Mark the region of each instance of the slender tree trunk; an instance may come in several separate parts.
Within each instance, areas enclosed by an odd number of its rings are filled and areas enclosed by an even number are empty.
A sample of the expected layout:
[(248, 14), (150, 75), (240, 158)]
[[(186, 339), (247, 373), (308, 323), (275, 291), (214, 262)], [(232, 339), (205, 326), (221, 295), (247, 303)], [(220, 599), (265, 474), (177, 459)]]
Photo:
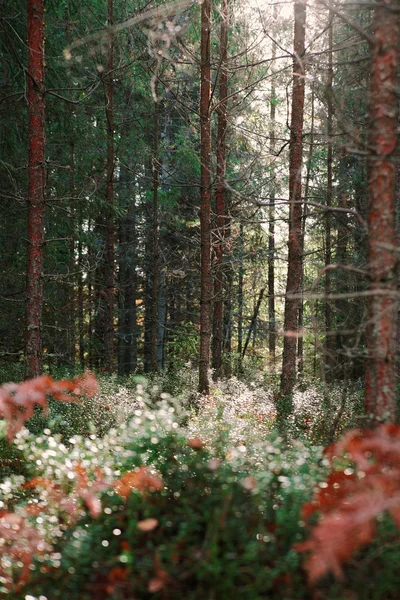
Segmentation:
[[(152, 248), (153, 242), (152, 211), (152, 205), (146, 202), (145, 211), (145, 247), (144, 270), (145, 270), (143, 287), (144, 303), (144, 313), (143, 326), (144, 330), (143, 337), (143, 362), (145, 374), (151, 372), (151, 345), (152, 323), (153, 306), (152, 301), (152, 292), (153, 288), (152, 283), (153, 271), (152, 264), (153, 252)], [(147, 170), (147, 177), (151, 177), (151, 163), (149, 163)]]
[[(308, 199), (311, 175), (311, 171), (314, 149), (314, 131), (315, 109), (315, 96), (314, 87), (312, 87), (311, 94), (311, 115), (310, 128), (309, 149), (307, 163), (306, 177), (304, 191), (304, 199), (307, 204)], [(298, 359), (298, 372), (299, 374), (303, 373), (304, 367), (304, 338), (301, 334), (298, 339), (298, 345), (297, 349)], [(309, 210), (307, 205), (305, 203), (302, 220), (301, 247), (302, 258), (304, 256), (306, 225)], [(304, 321), (304, 302), (302, 297), (299, 303), (298, 327), (300, 332), (302, 332)], [(301, 289), (304, 291), (304, 259), (302, 261)]]
[(28, 69), (27, 73), (28, 89), (29, 137), (28, 172), (28, 252), (27, 275), (26, 324), (26, 346), (25, 353), (27, 377), (34, 377), (40, 375), (41, 369), (42, 337), (43, 273), (43, 258), (45, 195), (45, 112), (44, 85), (44, 0), (28, 0), (27, 6), (28, 24), (27, 42), (28, 46)]
[[(276, 177), (275, 158), (276, 138), (276, 91), (274, 78), (272, 80), (271, 88), (270, 119), (271, 126), (270, 133), (270, 151), (273, 158), (271, 165), (271, 182), (270, 205), (268, 211), (268, 311), (269, 329), (268, 338), (269, 356), (272, 368), (275, 369), (276, 345), (276, 321), (275, 298), (275, 219)], [(276, 57), (276, 44), (273, 42), (272, 51), (272, 60), (274, 61)], [(274, 21), (277, 17), (277, 5), (274, 5)]]
[(224, 373), (226, 377), (231, 377), (231, 371), (232, 334), (233, 308), (233, 300), (232, 296), (233, 284), (233, 280), (234, 276), (232, 263), (231, 238), (231, 219), (229, 203), (229, 197), (227, 194), (226, 201), (226, 213), (225, 240), (226, 248), (229, 249), (229, 254), (228, 259), (225, 265), (225, 277), (224, 282), (225, 286), (224, 299), (223, 346), (223, 351), (225, 355), (225, 362)]
[(242, 358), (244, 358), (248, 345), (250, 341), (252, 332), (255, 330), (257, 318), (259, 313), (260, 308), (263, 297), (264, 296), (265, 288), (262, 288), (260, 291), (257, 302), (254, 307), (253, 315), (251, 321), (249, 329), (246, 338), (242, 353)]
[[(88, 365), (91, 370), (94, 368), (95, 360), (95, 314), (97, 297), (96, 299), (96, 284), (95, 282), (97, 269), (94, 268), (93, 246), (89, 242), (88, 249), (88, 255), (89, 271), (87, 277), (87, 308), (88, 330)], [(89, 236), (93, 229), (91, 219), (89, 216), (88, 225), (88, 232)]]
[[(136, 245), (135, 232), (136, 228), (134, 212), (130, 206), (126, 215), (123, 219), (120, 229), (119, 276), (119, 308), (118, 331), (119, 335), (118, 354), (118, 373), (121, 375), (127, 375), (135, 371), (137, 367), (137, 334), (136, 291)], [(125, 169), (121, 167), (121, 183), (128, 185), (125, 175)]]
[(201, 11), (201, 72), (200, 95), (201, 145), (200, 155), (201, 159), (201, 197), (200, 218), (201, 240), (201, 280), (200, 303), (200, 346), (199, 369), (199, 392), (209, 394), (209, 384), (208, 373), (210, 362), (211, 314), (212, 285), (211, 268), (211, 174), (210, 167), (211, 145), (211, 125), (210, 108), (211, 86), (210, 44), (211, 26), (211, 0), (203, 0)]
[[(328, 52), (328, 73), (326, 93), (327, 101), (327, 135), (328, 139), (327, 156), (327, 187), (326, 202), (327, 206), (325, 226), (325, 266), (331, 265), (332, 260), (331, 237), (331, 228), (332, 214), (329, 209), (332, 205), (333, 197), (333, 92), (333, 13), (329, 9)], [(325, 355), (324, 366), (325, 380), (328, 384), (332, 379), (332, 370), (334, 366), (334, 358), (335, 340), (333, 334), (333, 319), (331, 301), (328, 299), (332, 291), (331, 278), (331, 271), (327, 269), (325, 275), (325, 347)]]
[(165, 273), (161, 270), (159, 278), (158, 310), (158, 331), (157, 354), (157, 365), (159, 370), (164, 367), (165, 341), (165, 330), (167, 313), (166, 294)]
[[(69, 301), (68, 299), (69, 319), (68, 329), (69, 341), (68, 347), (69, 353), (69, 360), (72, 366), (75, 367), (76, 355), (76, 340), (75, 317), (76, 310), (75, 283), (75, 240), (76, 218), (75, 180), (75, 150), (73, 133), (73, 127), (71, 122), (70, 147), (70, 183), (71, 205), (71, 234), (69, 249), (70, 254), (69, 265), (70, 278), (69, 285)], [(71, 110), (71, 115), (74, 113)]]
[[(70, 183), (69, 187), (71, 199), (71, 229), (69, 249), (70, 253), (69, 264), (69, 269), (70, 279), (68, 282), (68, 310), (69, 314), (68, 333), (68, 345), (69, 361), (72, 367), (75, 368), (76, 356), (76, 329), (75, 325), (76, 309), (75, 278), (76, 264), (75, 266), (76, 224), (76, 215), (75, 178), (75, 142), (74, 119), (74, 106), (69, 104), (69, 121), (70, 125), (68, 137), (69, 143), (69, 151), (70, 157), (69, 161), (70, 175)], [(71, 42), (71, 32), (70, 1), (68, 3), (67, 28), (67, 42), (69, 47)]]
[(227, 67), (228, 31), (229, 26), (228, 19), (228, 0), (222, 0), (221, 11), (220, 50), (219, 95), (217, 143), (217, 166), (216, 189), (216, 213), (217, 235), (216, 260), (214, 286), (214, 305), (213, 356), (214, 380), (218, 379), (221, 373), (223, 341), (223, 308), (224, 258), (223, 253), (224, 249), (226, 222), (225, 184), (226, 170), (226, 145), (228, 78)]
[[(152, 290), (152, 317), (151, 340), (151, 368), (155, 373), (158, 369), (157, 354), (158, 332), (158, 303), (159, 281), (159, 219), (158, 215), (159, 169), (159, 103), (156, 99), (154, 109), (153, 135), (154, 133), (153, 154), (153, 217), (152, 221), (153, 233), (153, 267)], [(157, 82), (155, 90), (157, 94)]]
[(238, 341), (237, 350), (240, 361), (241, 359), (243, 343), (243, 288), (244, 272), (243, 265), (244, 243), (244, 230), (243, 223), (240, 223), (239, 244), (239, 250), (240, 254), (239, 258), (240, 262), (239, 264), (238, 283)]
[[(83, 246), (81, 236), (81, 234), (78, 239), (78, 275), (77, 279), (78, 295), (78, 318), (79, 340), (79, 360), (80, 368), (84, 371), (85, 365), (85, 358), (84, 323), (84, 296), (83, 273)], [(80, 205), (79, 210), (79, 230), (82, 231), (82, 208)]]
[(299, 299), (292, 296), (300, 294), (302, 271), (302, 246), (301, 242), (302, 220), (302, 185), (301, 181), (302, 159), (302, 145), (304, 110), (305, 78), (305, 66), (304, 62), (305, 46), (305, 36), (306, 2), (296, 1), (294, 5), (294, 46), (293, 69), (293, 84), (291, 118), (291, 135), (289, 161), (289, 195), (290, 201), (289, 212), (288, 266), (284, 321), (284, 341), (281, 383), (281, 395), (286, 396), (291, 395), (296, 379), (296, 355), (298, 324), (298, 315)]
[(399, 56), (400, 15), (392, 10), (398, 7), (396, 0), (380, 0), (374, 10), (374, 28), (375, 32), (373, 45), (369, 116), (370, 120), (369, 143), (370, 152), (368, 174), (369, 210), (368, 215), (369, 243), (368, 266), (371, 296), (367, 299), (367, 329), (366, 333), (367, 347), (365, 405), (367, 413), (373, 415), (375, 421), (387, 419), (396, 420), (396, 323), (398, 303), (395, 297), (397, 287), (396, 256), (390, 246), (394, 247), (396, 243), (395, 230), (395, 202), (398, 102), (396, 85)]
[[(104, 365), (106, 371), (112, 372), (114, 365), (114, 311), (115, 265), (114, 242), (115, 235), (114, 214), (114, 104), (113, 98), (114, 94), (113, 74), (114, 68), (114, 43), (113, 36), (110, 34), (108, 41), (107, 77), (105, 82), (106, 102), (107, 140), (107, 211), (106, 234), (106, 289), (104, 345)], [(113, 24), (113, 0), (108, 0), (107, 21), (110, 28)]]

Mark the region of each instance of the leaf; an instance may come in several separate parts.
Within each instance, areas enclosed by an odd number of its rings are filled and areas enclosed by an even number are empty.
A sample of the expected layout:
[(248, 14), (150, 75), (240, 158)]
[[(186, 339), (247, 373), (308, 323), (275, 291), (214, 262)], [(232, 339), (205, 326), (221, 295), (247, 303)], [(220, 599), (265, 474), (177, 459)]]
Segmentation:
[(129, 471), (113, 483), (113, 486), (116, 492), (126, 500), (133, 489), (135, 489), (143, 493), (150, 491), (160, 491), (163, 487), (162, 479), (158, 475), (151, 472), (143, 465), (134, 471)]
[(203, 449), (204, 448), (204, 444), (200, 438), (198, 437), (196, 437), (192, 439), (189, 439), (187, 443), (190, 448), (197, 450)]
[[(320, 513), (320, 520), (313, 528), (307, 541), (294, 545), (297, 551), (310, 553), (304, 564), (310, 583), (314, 583), (329, 572), (333, 572), (336, 577), (342, 578), (342, 565), (357, 551), (371, 541), (375, 532), (376, 518), (385, 511), (389, 512), (397, 526), (400, 527), (400, 427), (389, 423), (374, 430), (353, 430), (348, 433), (337, 443), (326, 448), (325, 454), (331, 462), (331, 472), (327, 480), (315, 491), (313, 499), (304, 505), (302, 511), (303, 517), (307, 518), (316, 513)], [(341, 471), (336, 459), (343, 457), (353, 462), (353, 467)]]
[(157, 577), (152, 579), (151, 579), (148, 584), (148, 591), (152, 593), (156, 593), (160, 591), (165, 587), (167, 580), (167, 578)]
[(138, 529), (143, 532), (148, 532), (153, 530), (157, 527), (159, 523), (157, 519), (153, 518), (149, 518), (142, 520), (137, 523), (137, 529)]
[(0, 416), (4, 417), (8, 423), (7, 430), (7, 437), (9, 441), (13, 440), (15, 436), (27, 420), (32, 417), (36, 405), (40, 405), (46, 414), (48, 407), (47, 397), (50, 396), (59, 401), (72, 402), (77, 402), (77, 396), (84, 395), (89, 397), (98, 392), (98, 385), (95, 378), (91, 373), (87, 372), (82, 376), (78, 377), (74, 380), (63, 380), (56, 382), (49, 376), (45, 375), (18, 384), (12, 383), (8, 383), (0, 387)]

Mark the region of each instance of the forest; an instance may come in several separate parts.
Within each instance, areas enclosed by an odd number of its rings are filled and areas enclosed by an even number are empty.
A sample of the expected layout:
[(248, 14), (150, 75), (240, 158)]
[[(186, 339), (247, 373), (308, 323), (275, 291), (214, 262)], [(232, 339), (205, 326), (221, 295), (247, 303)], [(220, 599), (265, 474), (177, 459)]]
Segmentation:
[(396, 0), (4, 0), (0, 1), (0, 597), (12, 600), (263, 600), (398, 600), (400, 593), (400, 306), (398, 258), (400, 254), (400, 3)]

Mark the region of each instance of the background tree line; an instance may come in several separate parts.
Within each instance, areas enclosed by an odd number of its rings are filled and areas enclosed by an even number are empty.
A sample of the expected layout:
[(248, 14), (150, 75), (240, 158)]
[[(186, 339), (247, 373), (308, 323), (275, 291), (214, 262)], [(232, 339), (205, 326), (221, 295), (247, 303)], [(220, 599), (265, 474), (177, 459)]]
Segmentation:
[[(59, 367), (101, 370), (125, 375), (141, 370), (173, 369), (188, 361), (200, 369), (200, 391), (207, 392), (210, 365), (216, 378), (240, 368), (247, 355), (262, 360), (272, 372), (278, 372), (283, 357), (281, 394), (289, 396), (300, 372), (322, 378), (326, 383), (364, 376), (365, 357), (395, 364), (396, 261), (395, 214), (398, 12), (394, 5), (319, 1), (290, 5), (274, 3), (260, 7), (240, 0), (204, 1), (201, 5), (160, 3), (156, 5), (120, 0), (6, 2), (1, 4), (1, 214), (0, 343), (2, 363), (25, 361), (27, 376)], [(379, 386), (394, 388), (394, 379), (385, 382), (377, 373), (371, 386), (373, 396)], [(386, 350), (373, 342), (387, 331)], [(390, 114), (382, 122), (382, 105)], [(389, 320), (380, 324), (379, 315), (389, 315)], [(379, 65), (379, 56), (390, 57)]]

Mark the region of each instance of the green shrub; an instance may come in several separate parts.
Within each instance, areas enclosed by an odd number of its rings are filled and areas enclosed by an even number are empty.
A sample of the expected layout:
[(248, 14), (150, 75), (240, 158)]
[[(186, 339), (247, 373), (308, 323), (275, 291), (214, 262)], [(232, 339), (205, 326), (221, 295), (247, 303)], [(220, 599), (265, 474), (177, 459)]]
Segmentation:
[[(48, 482), (34, 490), (29, 484), (24, 497), (19, 497), (23, 479), (18, 479), (18, 489), (9, 490), (6, 503), (36, 527), (47, 543), (52, 544), (52, 551), (35, 559), (35, 568), (22, 592), (14, 592), (11, 598), (25, 598), (27, 593), (35, 597), (79, 599), (94, 598), (150, 598), (158, 587), (162, 598), (248, 598), (283, 597), (304, 599), (304, 577), (299, 567), (299, 558), (291, 545), (302, 538), (302, 529), (299, 519), (301, 505), (310, 496), (315, 480), (322, 476), (317, 460), (320, 452), (296, 443), (284, 453), (281, 438), (269, 438), (256, 444), (220, 447), (219, 459), (196, 438), (190, 440), (178, 424), (177, 408), (164, 400), (157, 410), (138, 409), (130, 422), (108, 432), (103, 438), (74, 436), (65, 444), (47, 429), (39, 437), (22, 430), (16, 437), (16, 446), (35, 467), (36, 482)], [(114, 489), (115, 482), (146, 464), (162, 481), (162, 489), (157, 491), (133, 490), (126, 500)], [(83, 468), (89, 479), (98, 477), (99, 469), (109, 489), (102, 494), (102, 513), (96, 518), (84, 510), (77, 472)], [(78, 517), (72, 520), (65, 508), (64, 495), (76, 499)], [(34, 501), (44, 509), (32, 517), (24, 513)], [(154, 519), (157, 526), (142, 532), (140, 523), (147, 519)], [(8, 557), (3, 553), (0, 563)], [(57, 491), (57, 501), (51, 498)]]

